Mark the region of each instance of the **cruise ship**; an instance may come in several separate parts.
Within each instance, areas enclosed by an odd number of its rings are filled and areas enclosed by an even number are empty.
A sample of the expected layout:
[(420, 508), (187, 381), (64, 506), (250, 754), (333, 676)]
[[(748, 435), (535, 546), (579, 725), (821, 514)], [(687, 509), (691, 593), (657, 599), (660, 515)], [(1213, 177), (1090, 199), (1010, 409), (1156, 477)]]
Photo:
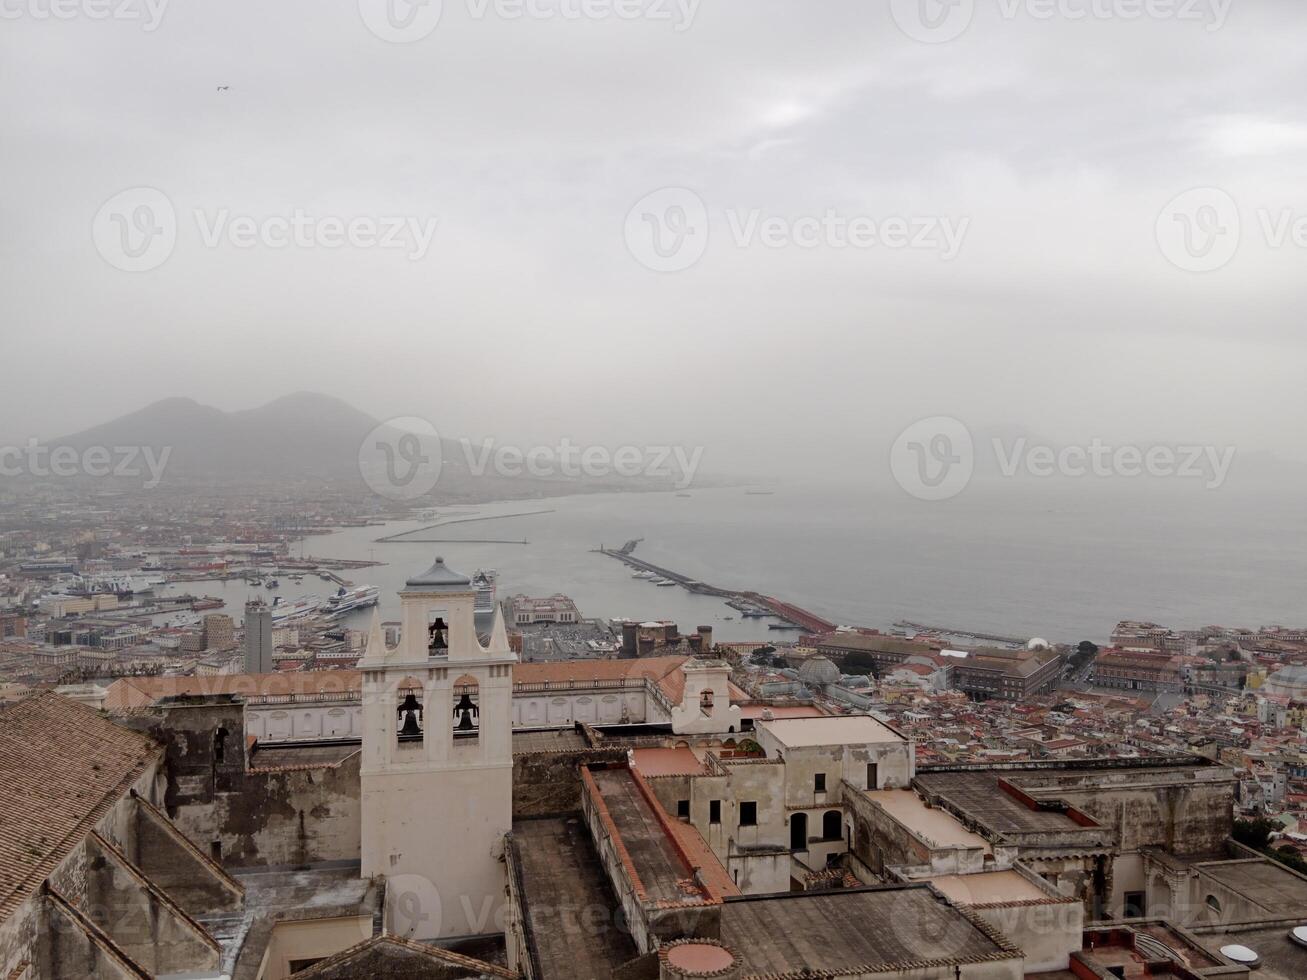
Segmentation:
[(294, 600), (287, 601), (281, 596), (276, 596), (270, 608), (273, 622), (278, 623), (287, 622), (304, 618), (315, 613), (320, 610), (323, 604), (321, 597), (316, 594), (310, 594)]
[(475, 613), (490, 613), (494, 610), (496, 598), (498, 571), (494, 569), (478, 569), (471, 578), (471, 584), (476, 593), (474, 608)]
[(375, 606), (379, 600), (379, 590), (376, 586), (364, 585), (351, 588), (342, 587), (336, 594), (328, 598), (323, 611), (326, 615), (335, 616), (344, 615), (357, 609)]

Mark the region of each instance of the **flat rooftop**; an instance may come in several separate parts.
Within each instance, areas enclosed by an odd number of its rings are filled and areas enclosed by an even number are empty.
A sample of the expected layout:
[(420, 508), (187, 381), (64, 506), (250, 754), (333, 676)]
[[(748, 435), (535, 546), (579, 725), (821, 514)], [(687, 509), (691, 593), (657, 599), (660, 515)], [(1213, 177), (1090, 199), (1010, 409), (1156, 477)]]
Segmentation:
[(1296, 945), (1290, 938), (1290, 932), (1296, 923), (1290, 923), (1251, 929), (1231, 929), (1227, 931), (1204, 931), (1198, 937), (1209, 952), (1217, 956), (1222, 946), (1230, 945), (1243, 945), (1253, 950), (1261, 959), (1260, 965), (1251, 975), (1259, 980), (1299, 980), (1307, 975), (1307, 949)]
[(609, 980), (618, 967), (638, 956), (638, 951), (625, 926), (625, 918), (610, 887), (586, 827), (578, 818), (516, 821), (513, 826), (512, 844), (520, 875), (528, 937), (543, 980)]
[(678, 748), (649, 748), (632, 750), (634, 768), (646, 777), (677, 775), (705, 775), (707, 770), (697, 755), (688, 746)]
[(939, 796), (986, 827), (1001, 833), (1058, 832), (1087, 830), (1064, 813), (1048, 810), (1033, 809), (1004, 790), (998, 783), (1010, 773), (1003, 770), (977, 770), (973, 771), (917, 773), (916, 781), (930, 796)]
[[(1265, 859), (1250, 859), (1199, 865), (1200, 874), (1208, 877), (1242, 896), (1247, 901), (1265, 910), (1268, 916), (1301, 917), (1307, 925), (1307, 880), (1281, 865)], [(1261, 916), (1242, 916), (1246, 919)]]
[(592, 771), (592, 776), (646, 894), (646, 901), (686, 903), (708, 900), (708, 896), (694, 883), (694, 873), (661, 820), (638, 786), (630, 771), (624, 768)]
[(928, 807), (916, 791), (908, 789), (890, 789), (865, 792), (866, 797), (880, 806), (894, 819), (927, 840), (941, 847), (978, 847), (990, 850), (989, 842), (979, 835), (968, 830), (957, 818), (947, 811), (937, 807)]
[(974, 922), (926, 887), (921, 885), (731, 899), (721, 907), (721, 939), (742, 955), (745, 976), (851, 974), (888, 972), (897, 966), (921, 973), (926, 965), (951, 965), (982, 960), (1020, 960), (1023, 953)]
[(815, 706), (811, 705), (780, 705), (770, 706), (765, 704), (754, 703), (740, 705), (742, 719), (761, 719), (766, 712), (771, 712), (773, 719), (826, 717), (825, 713)]
[(766, 721), (757, 721), (755, 726), (765, 730), (787, 747), (802, 747), (830, 745), (905, 742), (904, 738), (874, 718), (864, 715), (850, 715), (806, 718), (782, 718)]
[(977, 905), (1054, 900), (1052, 896), (1014, 870), (1004, 870), (965, 875), (949, 875), (931, 879), (931, 883), (953, 902), (960, 905)]

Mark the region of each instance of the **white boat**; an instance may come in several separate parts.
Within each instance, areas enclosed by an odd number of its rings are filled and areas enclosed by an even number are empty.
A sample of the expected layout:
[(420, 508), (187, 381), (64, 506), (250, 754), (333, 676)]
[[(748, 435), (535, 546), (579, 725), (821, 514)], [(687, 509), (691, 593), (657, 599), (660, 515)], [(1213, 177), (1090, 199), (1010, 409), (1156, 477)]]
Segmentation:
[(471, 578), (471, 584), (476, 593), (474, 608), (474, 613), (490, 613), (494, 610), (496, 598), (498, 572), (494, 569), (478, 569)]
[(326, 601), (323, 611), (326, 615), (337, 616), (346, 614), (357, 609), (375, 606), (379, 600), (380, 591), (376, 586), (364, 585), (351, 588), (342, 587)]
[(664, 578), (660, 578), (655, 580), (654, 584), (659, 587), (667, 587), (674, 586), (678, 583), (672, 580)]
[(276, 623), (292, 621), (304, 618), (317, 612), (323, 605), (321, 597), (316, 594), (310, 594), (294, 600), (287, 601), (281, 596), (276, 596), (271, 607), (272, 621)]
[(645, 570), (634, 573), (632, 577), (637, 579), (646, 580), (654, 579), (656, 576), (652, 572)]

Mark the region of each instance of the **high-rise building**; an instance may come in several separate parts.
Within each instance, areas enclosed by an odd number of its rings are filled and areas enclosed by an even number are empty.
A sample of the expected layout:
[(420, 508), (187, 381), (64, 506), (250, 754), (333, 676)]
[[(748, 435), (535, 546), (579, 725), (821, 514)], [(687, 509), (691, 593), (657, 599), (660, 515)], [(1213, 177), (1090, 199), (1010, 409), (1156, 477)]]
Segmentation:
[(272, 637), (272, 615), (270, 607), (260, 599), (248, 601), (245, 607), (245, 673), (270, 673), (275, 670), (273, 638)]
[(222, 613), (210, 613), (203, 618), (204, 649), (220, 651), (230, 649), (234, 643), (234, 625), (230, 616)]

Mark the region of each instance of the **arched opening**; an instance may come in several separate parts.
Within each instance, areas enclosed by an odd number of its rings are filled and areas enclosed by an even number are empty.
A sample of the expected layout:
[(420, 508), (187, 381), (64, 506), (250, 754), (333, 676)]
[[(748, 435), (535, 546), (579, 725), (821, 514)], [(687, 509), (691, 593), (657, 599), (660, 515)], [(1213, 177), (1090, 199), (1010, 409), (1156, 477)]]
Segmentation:
[(1220, 901), (1215, 895), (1210, 894), (1206, 896), (1205, 902), (1210, 918), (1214, 921), (1219, 921), (1222, 913), (1222, 907)]
[(423, 738), (424, 720), (423, 690), (420, 682), (410, 676), (402, 681), (397, 692), (398, 703), (396, 721), (397, 739), (400, 744), (421, 743)]
[(448, 625), (446, 620), (441, 614), (433, 613), (430, 618), (428, 629), (428, 654), (432, 657), (448, 657)]
[(479, 737), (479, 685), (476, 679), (469, 675), (463, 675), (454, 682), (453, 694), (455, 702), (452, 715), (453, 732), (455, 739), (473, 739)]
[(794, 813), (790, 821), (791, 850), (797, 851), (806, 850), (808, 843), (808, 819), (805, 813)]
[(822, 819), (822, 836), (824, 840), (831, 841), (842, 839), (842, 812), (832, 810), (825, 813)]

